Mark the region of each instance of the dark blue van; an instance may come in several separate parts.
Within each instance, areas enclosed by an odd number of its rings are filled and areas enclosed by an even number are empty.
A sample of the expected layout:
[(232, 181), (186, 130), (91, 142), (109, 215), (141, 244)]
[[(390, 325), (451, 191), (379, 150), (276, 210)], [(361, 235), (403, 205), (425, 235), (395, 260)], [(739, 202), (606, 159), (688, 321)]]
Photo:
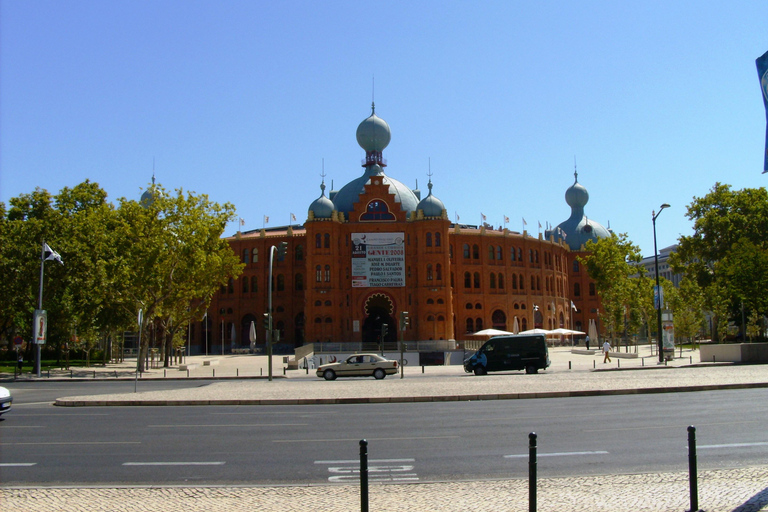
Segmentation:
[(546, 339), (543, 334), (535, 334), (531, 335), (507, 335), (494, 337), (485, 342), (478, 351), (464, 361), (464, 368), (466, 372), (481, 375), (495, 371), (524, 370), (529, 374), (535, 374), (540, 369), (546, 369), (550, 364)]

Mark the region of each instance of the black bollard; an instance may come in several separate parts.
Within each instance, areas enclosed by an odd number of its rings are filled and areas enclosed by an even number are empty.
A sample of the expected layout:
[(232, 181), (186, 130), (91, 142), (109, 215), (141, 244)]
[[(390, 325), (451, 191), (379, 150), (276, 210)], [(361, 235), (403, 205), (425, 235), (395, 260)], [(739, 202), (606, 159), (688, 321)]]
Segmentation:
[(364, 439), (359, 441), (360, 451), (360, 474), (361, 496), (361, 512), (369, 512), (368, 486), (368, 455), (367, 450), (368, 442)]
[(687, 427), (688, 434), (689, 456), (689, 470), (690, 492), (690, 499), (691, 507), (690, 512), (699, 512), (698, 499), (697, 469), (697, 465), (695, 427), (692, 426)]
[(537, 468), (537, 436), (535, 432), (531, 432), (529, 435), (529, 512), (536, 512), (537, 505), (536, 502), (536, 490)]

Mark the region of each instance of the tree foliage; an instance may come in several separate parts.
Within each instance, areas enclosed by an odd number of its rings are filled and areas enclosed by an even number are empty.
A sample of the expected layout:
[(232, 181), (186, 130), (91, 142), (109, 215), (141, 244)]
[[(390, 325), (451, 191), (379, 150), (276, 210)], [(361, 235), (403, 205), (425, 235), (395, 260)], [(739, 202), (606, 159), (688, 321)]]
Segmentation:
[(716, 339), (724, 339), (728, 322), (744, 304), (745, 308), (762, 316), (768, 312), (768, 239), (765, 235), (768, 225), (768, 193), (765, 188), (734, 190), (728, 185), (717, 183), (706, 196), (694, 199), (687, 209), (687, 217), (694, 222), (693, 235), (681, 237), (678, 251), (670, 257), (670, 263), (675, 271), (682, 272), (695, 281), (702, 291), (705, 307), (712, 312), (715, 325)]
[[(143, 310), (144, 328), (151, 324), (165, 325), (169, 349), (176, 330), (202, 315), (216, 289), (242, 272), (243, 266), (222, 236), (225, 226), (234, 216), (234, 207), (229, 203), (221, 205), (209, 200), (207, 196), (178, 190), (169, 195), (158, 184), (152, 186), (154, 200), (145, 204), (120, 198), (117, 208), (107, 201), (107, 193), (95, 183), (86, 181), (74, 187), (62, 189), (55, 197), (42, 189), (10, 199), (8, 208), (0, 202), (0, 272), (7, 278), (0, 280), (0, 339), (7, 341), (17, 334), (30, 340), (32, 312), (37, 308), (42, 245), (44, 240), (61, 255), (65, 266), (46, 261), (44, 271), (44, 307), (49, 313), (49, 348), (59, 349), (70, 341), (90, 346), (95, 340), (114, 336), (122, 330), (134, 330), (138, 311)], [(146, 354), (146, 339), (142, 344), (142, 353)]]

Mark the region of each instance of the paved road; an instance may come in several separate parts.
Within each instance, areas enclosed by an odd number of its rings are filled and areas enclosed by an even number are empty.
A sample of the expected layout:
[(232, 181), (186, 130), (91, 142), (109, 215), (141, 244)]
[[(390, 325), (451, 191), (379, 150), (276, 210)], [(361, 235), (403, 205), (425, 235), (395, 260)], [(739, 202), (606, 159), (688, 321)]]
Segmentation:
[[(590, 366), (599, 366), (594, 358), (578, 359), (574, 354), (554, 354), (551, 370), (539, 376), (502, 375), (479, 379), (455, 372), (455, 368), (429, 369), (420, 377), (416, 368), (409, 368), (405, 379), (337, 381), (331, 384), (300, 374), (278, 382), (266, 383), (260, 381), (217, 383), (191, 392), (181, 391), (138, 393), (146, 403), (168, 403), (169, 397), (205, 403), (225, 397), (252, 399), (255, 395), (271, 403), (284, 399), (336, 403), (364, 397), (380, 402), (393, 397), (401, 399), (497, 398), (594, 392), (598, 394), (652, 392), (668, 393), (681, 388), (693, 389), (763, 385), (768, 382), (765, 367), (728, 367), (644, 369), (641, 361), (621, 361), (623, 371), (634, 364), (638, 371), (593, 372)], [(0, 487), (0, 507), (4, 510), (180, 510), (189, 511), (250, 510), (352, 510), (359, 509), (359, 488), (353, 485), (212, 487), (192, 480), (182, 487), (32, 488)], [(677, 511), (688, 509), (688, 474), (678, 466), (674, 471), (556, 478), (544, 473), (538, 482), (539, 510), (582, 510), (586, 511), (631, 510)], [(526, 478), (513, 478), (392, 485), (376, 484), (371, 489), (371, 509), (412, 511), (493, 510), (528, 510)], [(701, 469), (699, 476), (699, 502), (708, 512), (731, 511), (745, 512), (768, 509), (768, 464), (747, 457), (760, 452), (762, 444), (738, 447), (744, 458), (718, 459), (719, 469)], [(737, 433), (752, 422), (762, 422), (765, 412), (752, 406), (726, 411), (724, 426), (701, 426), (700, 437), (710, 428)], [(625, 422), (619, 432), (591, 432), (600, 443), (608, 436), (609, 453), (634, 429), (633, 417), (621, 415), (616, 421)], [(635, 434), (647, 438), (640, 455), (653, 447), (676, 426), (658, 423), (659, 427)], [(462, 407), (479, 405), (472, 403), (433, 404), (455, 412), (443, 416), (443, 423), (456, 423), (464, 418)], [(483, 457), (513, 455), (488, 444), (482, 446)], [(706, 393), (687, 393), (683, 395), (688, 402), (700, 402)], [(646, 409), (641, 415), (653, 422), (663, 411)], [(764, 403), (765, 392), (758, 388), (750, 401), (754, 404)], [(539, 432), (541, 441), (565, 437), (547, 433), (546, 429)], [(418, 424), (423, 415), (415, 413), (400, 418)], [(498, 401), (493, 404), (500, 408), (524, 403), (519, 401)], [(712, 410), (729, 401), (715, 398), (708, 407)], [(99, 415), (105, 408), (73, 409)], [(225, 360), (218, 375), (223, 374), (234, 359)], [(415, 472), (421, 477), (421, 461), (414, 460)], [(701, 450), (717, 454), (721, 448), (714, 446)], [(393, 404), (345, 407), (397, 407)], [(595, 409), (586, 407), (579, 413), (589, 415)], [(483, 422), (470, 431), (488, 429)], [(540, 467), (546, 467), (547, 456), (540, 458)], [(504, 415), (495, 420), (506, 428)], [(673, 395), (651, 395), (664, 400)], [(751, 443), (765, 442), (758, 435)], [(376, 449), (376, 438), (372, 438), (371, 450)], [(592, 400), (585, 398), (569, 398), (573, 401)], [(211, 429), (213, 438), (221, 432)], [(679, 449), (685, 451), (684, 439)]]

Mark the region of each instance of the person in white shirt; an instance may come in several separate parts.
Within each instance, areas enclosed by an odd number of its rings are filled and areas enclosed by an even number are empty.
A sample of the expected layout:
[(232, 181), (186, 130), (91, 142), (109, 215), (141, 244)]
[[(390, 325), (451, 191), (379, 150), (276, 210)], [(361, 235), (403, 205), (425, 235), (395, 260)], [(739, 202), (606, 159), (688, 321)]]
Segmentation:
[(612, 362), (610, 358), (609, 353), (612, 347), (608, 341), (606, 341), (603, 345), (604, 359), (604, 363), (608, 362)]

